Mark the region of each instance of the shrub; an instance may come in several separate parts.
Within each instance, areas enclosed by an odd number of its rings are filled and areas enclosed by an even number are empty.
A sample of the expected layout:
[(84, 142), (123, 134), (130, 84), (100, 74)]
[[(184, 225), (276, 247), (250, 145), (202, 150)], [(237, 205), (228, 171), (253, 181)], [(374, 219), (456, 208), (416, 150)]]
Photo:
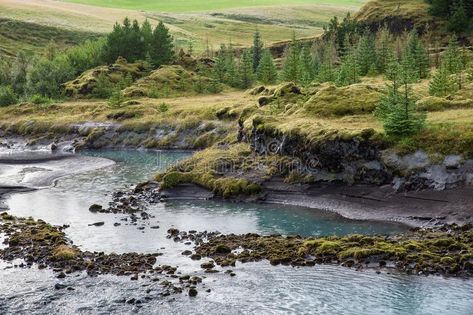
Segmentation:
[(169, 105), (163, 102), (163, 103), (160, 104), (158, 109), (159, 109), (160, 112), (163, 113), (168, 111), (169, 109)]
[(0, 85), (0, 107), (12, 105), (18, 102), (18, 99), (13, 90), (10, 86), (2, 87)]
[(59, 55), (51, 60), (44, 58), (40, 59), (32, 68), (28, 76), (28, 88), (34, 95), (36, 93), (51, 97), (56, 97), (63, 94), (62, 84), (74, 78), (75, 72), (67, 59), (64, 55)]
[(51, 99), (47, 97), (40, 94), (36, 94), (32, 96), (31, 95), (30, 102), (37, 105), (50, 103), (51, 101)]
[(112, 107), (120, 107), (124, 101), (125, 99), (121, 91), (122, 90), (117, 89), (113, 91), (109, 99), (108, 100), (108, 104)]

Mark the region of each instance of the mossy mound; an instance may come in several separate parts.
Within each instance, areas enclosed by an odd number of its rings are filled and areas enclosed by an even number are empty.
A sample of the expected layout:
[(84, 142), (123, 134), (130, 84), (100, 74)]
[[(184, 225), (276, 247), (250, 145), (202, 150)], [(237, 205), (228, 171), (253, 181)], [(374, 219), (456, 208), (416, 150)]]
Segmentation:
[[(250, 195), (259, 193), (261, 189), (259, 182), (262, 178), (261, 174), (255, 174), (251, 169), (251, 161), (255, 160), (249, 157), (252, 153), (249, 145), (242, 143), (237, 145), (221, 147), (215, 146), (194, 154), (191, 158), (181, 162), (169, 169), (165, 172), (157, 175), (156, 180), (160, 182), (161, 190), (172, 188), (182, 183), (192, 183), (208, 189), (212, 191), (217, 195), (225, 198), (234, 197), (240, 195)], [(247, 171), (243, 176), (243, 171)]]
[(204, 57), (196, 58), (186, 53), (181, 49), (178, 54), (176, 59), (175, 64), (181, 66), (187, 70), (199, 73), (199, 72), (204, 71), (208, 71), (212, 69), (215, 63), (214, 59)]
[(325, 117), (330, 116), (342, 116), (349, 115), (368, 114), (373, 112), (380, 100), (383, 92), (384, 86), (381, 84), (377, 85), (371, 84), (360, 83), (348, 86), (338, 87), (332, 84), (325, 84), (304, 104), (304, 108), (310, 113)]
[(214, 79), (199, 75), (192, 71), (187, 70), (179, 65), (170, 65), (168, 66), (163, 66), (153, 72), (149, 75), (137, 81), (132, 85), (123, 91), (125, 97), (148, 97), (157, 98), (187, 95), (199, 94), (207, 92), (210, 93), (209, 88), (218, 84)]
[(357, 234), (341, 237), (304, 238), (297, 236), (261, 236), (256, 234), (234, 235), (222, 235), (210, 234), (206, 235), (207, 242), (201, 242), (196, 248), (196, 253), (202, 257), (210, 257), (219, 265), (223, 266), (234, 265), (237, 260), (241, 262), (259, 261), (265, 259), (274, 265), (312, 266), (316, 264), (331, 264), (336, 263), (348, 267), (365, 268), (381, 268), (389, 266), (405, 273), (437, 274), (463, 276), (473, 276), (473, 231), (471, 225), (461, 226), (453, 225), (435, 229), (413, 230), (399, 235), (389, 236), (370, 236)]
[(465, 108), (473, 108), (473, 99), (453, 99), (438, 97), (430, 96), (422, 99), (417, 102), (418, 109), (426, 111), (440, 111), (452, 109)]
[(247, 93), (251, 95), (260, 95), (258, 102), (260, 106), (264, 106), (274, 102), (285, 105), (293, 103), (297, 103), (300, 97), (304, 95), (302, 88), (298, 86), (292, 82), (286, 82), (271, 88), (267, 88), (263, 86), (256, 87), (252, 89), (250, 89)]
[(86, 71), (74, 80), (65, 83), (64, 87), (66, 95), (72, 97), (86, 97), (93, 93), (95, 87), (100, 77), (106, 78), (112, 85), (118, 83), (128, 76), (133, 80), (135, 80), (144, 76), (148, 73), (149, 67), (146, 63), (141, 61), (134, 63), (129, 63), (123, 58), (119, 57), (115, 63), (110, 65), (100, 66)]

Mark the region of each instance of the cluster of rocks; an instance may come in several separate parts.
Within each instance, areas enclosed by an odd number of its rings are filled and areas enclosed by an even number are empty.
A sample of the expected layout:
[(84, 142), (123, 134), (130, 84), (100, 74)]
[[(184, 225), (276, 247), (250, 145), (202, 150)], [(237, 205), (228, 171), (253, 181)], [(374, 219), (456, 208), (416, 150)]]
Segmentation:
[[(97, 204), (92, 204), (89, 208), (89, 212), (95, 213), (128, 214), (132, 225), (136, 225), (138, 220), (148, 220), (155, 217), (147, 212), (146, 211), (147, 204), (151, 203), (155, 203), (159, 201), (159, 194), (157, 191), (158, 187), (158, 183), (154, 182), (146, 182), (137, 185), (133, 190), (125, 191), (117, 191), (112, 193), (112, 201), (109, 203), (107, 208), (105, 208), (101, 205)], [(156, 226), (151, 228), (157, 228)]]
[[(182, 241), (182, 236), (191, 235), (199, 235), (194, 251), (185, 254), (200, 257), (208, 257), (213, 261), (202, 263), (201, 267), (209, 272), (213, 272), (215, 264), (222, 267), (235, 266), (236, 260), (242, 263), (267, 260), (273, 265), (312, 266), (319, 264), (336, 264), (356, 269), (373, 268), (379, 272), (383, 269), (402, 273), (424, 275), (473, 276), (473, 227), (469, 225), (460, 226), (454, 225), (446, 225), (439, 228), (413, 229), (408, 232), (393, 236), (376, 236), (354, 235), (341, 237), (305, 238), (298, 236), (283, 236), (279, 235), (263, 236), (251, 233), (243, 235), (212, 233), (202, 232), (184, 233), (174, 229), (168, 231), (171, 237), (176, 237), (175, 241)], [(229, 275), (235, 274), (230, 270)]]
[[(58, 279), (62, 279), (75, 272), (85, 272), (91, 276), (106, 274), (121, 276), (128, 276), (131, 280), (148, 279), (158, 283), (165, 289), (162, 294), (167, 295), (175, 293), (180, 293), (187, 288), (190, 295), (194, 295), (198, 283), (202, 282), (202, 278), (180, 275), (177, 271), (177, 267), (166, 265), (156, 265), (159, 253), (148, 254), (130, 253), (121, 254), (84, 251), (73, 245), (65, 236), (64, 230), (68, 226), (56, 227), (41, 220), (35, 220), (31, 218), (17, 218), (3, 212), (0, 216), (0, 233), (5, 235), (4, 244), (8, 245), (0, 250), (0, 259), (11, 261), (18, 259), (25, 260), (17, 267), (30, 267), (36, 264), (39, 269), (50, 268), (55, 272)], [(57, 289), (64, 289), (65, 285), (59, 284)]]

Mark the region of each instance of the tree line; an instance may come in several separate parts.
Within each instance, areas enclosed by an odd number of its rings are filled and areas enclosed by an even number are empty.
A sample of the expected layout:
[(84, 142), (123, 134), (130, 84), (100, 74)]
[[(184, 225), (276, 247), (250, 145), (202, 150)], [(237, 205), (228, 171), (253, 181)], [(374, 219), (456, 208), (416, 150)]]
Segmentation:
[(473, 0), (426, 0), (430, 5), (430, 13), (435, 16), (444, 18), (448, 19), (448, 26), (449, 30), (458, 34), (465, 33), (473, 31)]

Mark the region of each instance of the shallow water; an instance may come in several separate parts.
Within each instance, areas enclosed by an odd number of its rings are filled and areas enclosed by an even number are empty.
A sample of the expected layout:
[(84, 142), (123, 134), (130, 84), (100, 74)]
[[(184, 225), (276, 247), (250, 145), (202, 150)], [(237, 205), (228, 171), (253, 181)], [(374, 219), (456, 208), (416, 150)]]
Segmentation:
[[(193, 299), (183, 295), (164, 298), (158, 296), (159, 288), (144, 280), (134, 282), (125, 277), (104, 276), (93, 278), (80, 275), (62, 280), (74, 287), (75, 291), (54, 291), (54, 284), (58, 281), (50, 271), (27, 270), (3, 267), (11, 264), (0, 264), (0, 313), (32, 311), (39, 313), (51, 312), (70, 313), (123, 313), (135, 311), (146, 313), (238, 314), (243, 313), (276, 314), (298, 313), (339, 314), (470, 314), (473, 307), (473, 282), (468, 280), (382, 274), (369, 271), (360, 272), (339, 266), (318, 266), (306, 268), (296, 268), (284, 266), (274, 267), (265, 262), (246, 264), (239, 264), (233, 269), (238, 276), (233, 277), (223, 274), (205, 275), (204, 285), (213, 292), (207, 293), (200, 289), (198, 297)], [(106, 151), (84, 153), (90, 156), (113, 159), (117, 163), (101, 169), (58, 179), (51, 188), (11, 196), (7, 202), (13, 215), (32, 216), (54, 224), (70, 224), (66, 234), (82, 249), (110, 252), (161, 252), (158, 263), (177, 265), (180, 272), (203, 275), (199, 263), (181, 255), (182, 251), (191, 247), (166, 239), (166, 230), (172, 226), (182, 230), (217, 231), (224, 233), (300, 234), (305, 236), (340, 235), (351, 233), (394, 233), (404, 230), (401, 225), (347, 220), (328, 212), (288, 206), (238, 204), (215, 202), (176, 202), (151, 206), (147, 211), (156, 217), (135, 226), (121, 220), (127, 216), (108, 214), (91, 214), (87, 208), (93, 203), (108, 204), (110, 192), (147, 179), (151, 174), (168, 166), (174, 161), (186, 157), (188, 153), (166, 152)], [(145, 302), (139, 308), (122, 302), (132, 296)], [(105, 225), (101, 227), (88, 226), (89, 223), (104, 221)], [(117, 222), (122, 223), (117, 228), (112, 225)], [(157, 224), (160, 229), (149, 229)], [(154, 288), (146, 294), (146, 288)], [(144, 225), (144, 230), (137, 229)]]

